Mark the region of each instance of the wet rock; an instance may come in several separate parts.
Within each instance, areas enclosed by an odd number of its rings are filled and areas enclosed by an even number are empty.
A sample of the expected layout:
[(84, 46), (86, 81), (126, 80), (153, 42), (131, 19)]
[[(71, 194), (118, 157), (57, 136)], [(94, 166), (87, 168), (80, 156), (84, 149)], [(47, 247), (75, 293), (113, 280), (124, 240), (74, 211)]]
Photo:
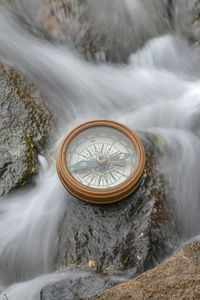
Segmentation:
[(0, 294), (3, 293), (4, 288), (0, 285)]
[(96, 38), (91, 36), (92, 35), (91, 26), (89, 22), (88, 15), (87, 6), (86, 1), (77, 0), (73, 1), (63, 0), (65, 1), (53, 1), (45, 0), (38, 12), (38, 18), (42, 23), (47, 30), (51, 33), (53, 37), (62, 42), (67, 42), (72, 44), (82, 55), (88, 59), (94, 59), (98, 56), (99, 59), (105, 60), (105, 55), (103, 51), (101, 53), (100, 47), (95, 41)]
[(195, 43), (199, 45), (200, 43), (200, 4), (199, 0), (191, 0), (193, 1), (185, 0), (172, 0), (172, 6), (174, 13), (173, 19), (174, 27), (176, 31), (181, 33), (189, 39), (190, 41)]
[[(82, 55), (88, 59), (94, 59), (98, 61), (126, 61), (129, 55), (142, 47), (147, 40), (165, 33), (170, 30), (168, 15), (167, 4), (154, 0), (134, 1), (134, 4), (119, 0), (110, 1), (104, 0), (87, 0), (83, 1), (79, 0), (45, 0), (38, 12), (38, 18), (47, 30), (51, 32), (54, 37), (61, 41), (71, 41)], [(143, 21), (145, 18), (145, 24)]]
[(200, 299), (200, 275), (199, 271), (200, 267), (200, 243), (193, 243), (187, 245), (176, 254), (160, 265), (156, 268), (145, 273), (139, 276), (133, 280), (127, 283), (119, 285), (105, 292), (101, 295), (95, 298), (97, 300), (122, 300), (157, 299), (161, 300), (194, 299)]
[(37, 155), (40, 148), (47, 140), (49, 134), (53, 127), (53, 116), (49, 109), (44, 102), (38, 90), (22, 76), (20, 75), (10, 67), (0, 63), (0, 141), (0, 154), (1, 158), (0, 163), (0, 195), (7, 193), (14, 188), (25, 184), (26, 180), (37, 172), (38, 168)]
[(41, 294), (41, 300), (60, 300), (64, 299), (67, 300), (92, 299), (96, 296), (102, 293), (104, 290), (112, 287), (118, 283), (120, 283), (120, 280), (116, 278), (112, 278), (108, 276), (103, 276), (95, 273), (95, 272), (87, 270), (86, 268), (82, 269), (78, 269), (70, 267), (65, 270), (66, 279), (56, 282), (55, 284), (49, 285), (42, 289)]
[(147, 162), (142, 182), (136, 191), (126, 199), (117, 203), (103, 206), (85, 203), (72, 196), (67, 198), (65, 215), (59, 226), (58, 242), (56, 241), (58, 251), (54, 261), (60, 269), (71, 264), (82, 265), (90, 265), (96, 272), (109, 275), (120, 274), (133, 277), (154, 266), (173, 251), (177, 241), (177, 229), (173, 213), (167, 208), (165, 200), (164, 180), (159, 171), (159, 166), (158, 153), (155, 143), (159, 143), (159, 139), (152, 137), (153, 141), (143, 134), (141, 137), (145, 149)]

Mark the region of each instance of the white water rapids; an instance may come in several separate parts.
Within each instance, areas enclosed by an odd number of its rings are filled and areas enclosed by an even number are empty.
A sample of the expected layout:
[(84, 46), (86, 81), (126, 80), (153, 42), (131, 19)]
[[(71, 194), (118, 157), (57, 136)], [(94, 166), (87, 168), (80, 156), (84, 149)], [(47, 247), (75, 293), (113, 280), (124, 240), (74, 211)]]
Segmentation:
[[(94, 1), (91, 7), (91, 18), (95, 19), (93, 14), (100, 8), (97, 20), (97, 28), (102, 17), (104, 26), (101, 30), (106, 30), (106, 23), (109, 28), (109, 35), (113, 33), (117, 24), (116, 14), (121, 22), (121, 37), (124, 43), (131, 47), (131, 53), (127, 64), (112, 64), (108, 63), (98, 64), (86, 61), (68, 47), (33, 35), (4, 8), (0, 9), (0, 59), (16, 67), (35, 82), (38, 87), (46, 94), (58, 120), (57, 140), (50, 150), (54, 156), (54, 162), (50, 167), (44, 158), (40, 156), (41, 169), (35, 186), (12, 193), (8, 196), (2, 198), (0, 202), (0, 287), (5, 290), (0, 296), (0, 300), (37, 300), (41, 289), (47, 284), (63, 278), (62, 274), (54, 273), (51, 251), (56, 247), (56, 227), (66, 208), (68, 194), (62, 186), (57, 176), (55, 166), (56, 151), (63, 135), (75, 125), (87, 120), (99, 118), (116, 120), (125, 124), (134, 130), (142, 130), (150, 132), (159, 137), (164, 144), (161, 162), (162, 170), (170, 184), (173, 201), (172, 205), (182, 226), (186, 240), (200, 234), (200, 165), (199, 161), (200, 153), (200, 57), (198, 48), (190, 44), (183, 35), (179, 35), (167, 29), (166, 22), (162, 21), (162, 14), (166, 9), (166, 0), (161, 6), (160, 1), (143, 1), (144, 5), (138, 0), (130, 1), (126, 0), (112, 11), (113, 1), (109, 1), (109, 10), (105, 1)], [(181, 30), (177, 9), (174, 18), (175, 28), (177, 32)], [(25, 6), (30, 2), (24, 0), (24, 6), (30, 13), (37, 8)], [(130, 11), (129, 19), (123, 18), (125, 12)]]

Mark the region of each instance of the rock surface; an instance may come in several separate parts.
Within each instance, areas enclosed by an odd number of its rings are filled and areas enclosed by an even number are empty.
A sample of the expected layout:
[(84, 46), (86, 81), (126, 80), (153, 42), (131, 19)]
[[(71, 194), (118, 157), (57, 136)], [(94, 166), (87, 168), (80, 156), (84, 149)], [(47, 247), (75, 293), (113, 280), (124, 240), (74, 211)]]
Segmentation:
[(174, 24), (174, 28), (177, 32), (181, 32), (184, 36), (188, 37), (189, 40), (194, 43), (200, 44), (200, 4), (199, 0), (172, 0), (171, 2), (172, 4), (172, 8), (174, 12), (173, 22)]
[(0, 165), (0, 195), (7, 193), (14, 188), (23, 185), (30, 176), (36, 173), (38, 168), (37, 155), (39, 149), (46, 141), (49, 134), (53, 127), (53, 116), (49, 109), (44, 102), (39, 92), (32, 84), (28, 83), (26, 79), (11, 68), (1, 63), (0, 64), (0, 141), (0, 154), (1, 158)]
[[(159, 147), (155, 145), (162, 142), (155, 136), (148, 136), (144, 133), (140, 133), (140, 137), (143, 143), (146, 154), (146, 166), (142, 182), (134, 194), (122, 201), (114, 204), (104, 205), (92, 205), (79, 200), (72, 196), (66, 201), (65, 215), (59, 226), (58, 240), (56, 241), (58, 251), (55, 260), (58, 269), (64, 269), (72, 265), (79, 269), (89, 268), (93, 275), (88, 272), (85, 278), (80, 274), (79, 280), (75, 280), (66, 273), (66, 280), (62, 280), (52, 285), (45, 287), (42, 291), (42, 300), (50, 299), (54, 300), (69, 299), (91, 299), (96, 295), (100, 294), (100, 289), (104, 291), (111, 282), (112, 286), (118, 284), (119, 278), (125, 282), (136, 276), (151, 268), (174, 251), (178, 238), (177, 229), (173, 213), (168, 210), (165, 204), (165, 197), (163, 177), (160, 173), (158, 155)], [(82, 294), (83, 289), (85, 291), (84, 298)], [(95, 289), (91, 288), (95, 282)], [(100, 287), (97, 288), (96, 281)], [(92, 275), (95, 279), (93, 283)]]
[(85, 268), (79, 269), (74, 268), (70, 267), (64, 271), (65, 273), (66, 279), (51, 285), (49, 285), (42, 289), (41, 294), (41, 300), (60, 300), (64, 299), (66, 300), (93, 299), (97, 295), (104, 291), (104, 290), (112, 287), (118, 283), (120, 283), (120, 281), (111, 277), (107, 276), (103, 276), (96, 273)]
[(191, 299), (195, 300), (200, 299), (200, 243), (196, 243), (188, 244), (176, 254), (154, 269), (146, 272), (128, 283), (121, 284), (111, 289), (106, 291), (101, 295), (95, 298), (97, 300), (136, 300), (143, 299), (176, 300)]
[(169, 212), (165, 204), (165, 196), (163, 179), (159, 172), (159, 167), (156, 148), (151, 140), (147, 137), (141, 136), (145, 149), (147, 162), (143, 180), (136, 192), (124, 200), (114, 204), (106, 205), (92, 205), (81, 201), (72, 196), (66, 202), (66, 210), (64, 218), (59, 226), (58, 250), (55, 261), (59, 269), (71, 264), (82, 265), (87, 265), (91, 260), (93, 263), (93, 269), (100, 273), (108, 274), (108, 275), (121, 273), (124, 275), (135, 276), (152, 267), (173, 251), (177, 240), (177, 231), (172, 212)]

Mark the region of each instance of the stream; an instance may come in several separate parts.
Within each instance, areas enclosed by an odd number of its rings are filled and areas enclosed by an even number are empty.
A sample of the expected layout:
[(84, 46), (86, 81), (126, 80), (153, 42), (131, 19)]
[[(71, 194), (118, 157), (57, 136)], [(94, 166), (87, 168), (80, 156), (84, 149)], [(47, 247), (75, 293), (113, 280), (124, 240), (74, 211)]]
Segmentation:
[[(15, 1), (10, 1), (9, 5), (0, 0), (0, 60), (13, 66), (33, 81), (38, 88), (44, 93), (56, 117), (57, 126), (55, 138), (49, 145), (50, 161), (39, 154), (40, 170), (34, 184), (12, 192), (0, 199), (0, 281), (0, 300), (39, 300), (41, 289), (47, 285), (66, 278), (66, 274), (55, 271), (53, 257), (57, 231), (57, 227), (65, 212), (69, 195), (59, 180), (56, 171), (56, 153), (63, 136), (72, 128), (81, 122), (98, 118), (116, 120), (135, 130), (140, 130), (157, 136), (165, 145), (161, 150), (160, 164), (171, 190), (173, 203), (169, 203), (173, 208), (181, 226), (182, 234), (180, 244), (200, 235), (200, 187), (199, 183), (200, 173), (199, 159), (200, 139), (200, 54), (198, 46), (191, 44), (181, 32), (182, 26), (175, 14), (175, 22), (168, 21), (162, 23), (161, 14), (166, 11), (167, 1), (148, 1), (144, 1), (144, 6), (138, 0), (130, 1), (117, 1), (118, 6), (111, 1), (86, 1), (90, 7), (89, 13), (93, 22), (97, 13), (96, 23), (97, 29), (102, 23), (101, 30), (106, 31), (108, 25), (108, 34), (114, 32), (119, 20), (121, 25), (119, 35), (123, 45), (108, 38), (105, 42), (105, 46), (122, 56), (114, 56), (113, 60), (97, 62), (86, 60), (68, 43), (62, 43), (49, 37), (41, 28), (40, 23), (35, 16), (41, 1), (24, 0), (19, 4)], [(125, 11), (130, 13), (128, 19), (124, 17)], [(74, 272), (69, 272), (69, 278), (75, 276)], [(175, 26), (172, 31), (170, 22)], [(120, 58), (126, 56), (126, 61)], [(124, 281), (123, 277), (118, 280)]]

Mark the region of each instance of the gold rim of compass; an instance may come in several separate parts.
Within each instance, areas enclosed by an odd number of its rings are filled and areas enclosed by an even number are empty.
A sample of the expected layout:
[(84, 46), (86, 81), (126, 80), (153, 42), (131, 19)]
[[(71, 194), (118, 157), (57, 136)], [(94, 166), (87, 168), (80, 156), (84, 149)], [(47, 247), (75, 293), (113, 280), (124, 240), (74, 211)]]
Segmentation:
[[(64, 138), (58, 150), (57, 157), (56, 165), (58, 174), (61, 181), (67, 190), (72, 194), (78, 198), (82, 200), (90, 203), (101, 204), (107, 204), (119, 201), (125, 198), (133, 192), (137, 188), (141, 181), (141, 177), (143, 173), (145, 165), (145, 152), (142, 143), (136, 134), (131, 129), (124, 125), (115, 121), (105, 120), (93, 120), (81, 124), (76, 127), (69, 132)], [(66, 159), (66, 154), (68, 147), (74, 138), (81, 132), (89, 128), (95, 127), (100, 126), (110, 127), (118, 130), (127, 136), (129, 140), (133, 145), (136, 151), (136, 166), (134, 172), (122, 183), (116, 187), (105, 189), (92, 188), (84, 185), (75, 179), (69, 170), (67, 166)], [(103, 155), (99, 155), (97, 158), (97, 162), (100, 164), (104, 164), (106, 161), (106, 157)]]

